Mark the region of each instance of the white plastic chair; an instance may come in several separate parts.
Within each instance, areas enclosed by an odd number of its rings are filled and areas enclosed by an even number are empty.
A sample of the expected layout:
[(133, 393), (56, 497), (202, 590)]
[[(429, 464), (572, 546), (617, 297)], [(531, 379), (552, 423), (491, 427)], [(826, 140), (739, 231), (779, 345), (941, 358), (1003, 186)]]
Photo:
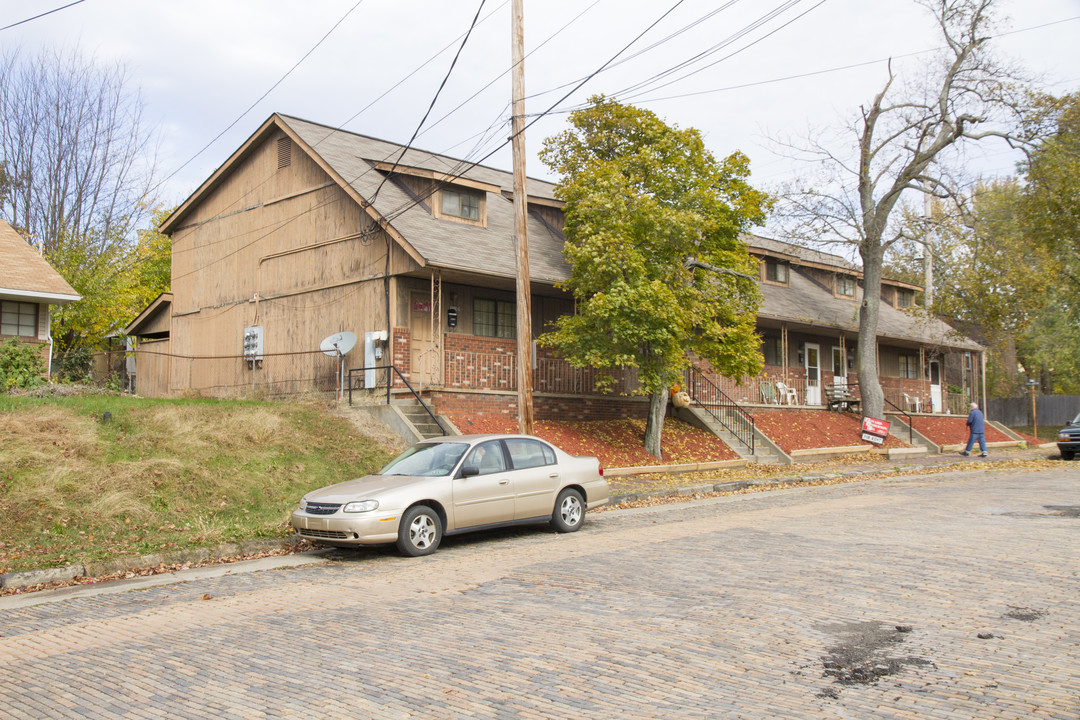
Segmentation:
[(777, 381), (776, 384), (777, 391), (781, 401), (792, 406), (798, 404), (797, 392), (795, 388), (788, 386), (785, 383)]
[(921, 398), (918, 396), (913, 397), (906, 393), (903, 393), (905, 403), (908, 409), (914, 408), (915, 413), (920, 413)]

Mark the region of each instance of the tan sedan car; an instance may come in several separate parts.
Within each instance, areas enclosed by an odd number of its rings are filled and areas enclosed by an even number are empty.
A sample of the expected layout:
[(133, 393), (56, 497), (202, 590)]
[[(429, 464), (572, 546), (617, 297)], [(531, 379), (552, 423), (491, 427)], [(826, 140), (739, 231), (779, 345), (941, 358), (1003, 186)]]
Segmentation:
[(443, 535), (515, 524), (549, 522), (558, 532), (572, 532), (581, 528), (586, 510), (608, 503), (609, 489), (597, 457), (575, 457), (538, 438), (521, 435), (466, 435), (432, 439), (415, 444), (375, 474), (326, 487), (305, 495), (290, 522), (301, 537), (323, 544), (342, 547), (393, 542), (404, 555), (417, 556), (435, 552)]

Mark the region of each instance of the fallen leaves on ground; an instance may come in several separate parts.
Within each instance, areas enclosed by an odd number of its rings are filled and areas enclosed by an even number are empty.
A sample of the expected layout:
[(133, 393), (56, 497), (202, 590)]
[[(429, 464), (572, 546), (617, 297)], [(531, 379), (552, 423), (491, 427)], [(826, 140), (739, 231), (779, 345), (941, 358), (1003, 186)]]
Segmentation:
[[(934, 417), (914, 416), (913, 421), (913, 429), (937, 445), (962, 444), (967, 442), (969, 432), (966, 423), (966, 416), (944, 416)], [(985, 438), (987, 442), (1008, 442), (1014, 439), (987, 423)], [(1029, 442), (1038, 445), (1038, 441), (1033, 438)]]
[[(715, 435), (673, 418), (665, 419), (662, 436), (662, 459), (658, 459), (646, 452), (643, 446), (646, 423), (644, 419), (626, 418), (615, 420), (579, 421), (542, 420), (534, 422), (534, 434), (570, 454), (596, 456), (604, 468), (639, 467), (666, 464), (686, 464), (721, 461), (738, 460), (738, 455)], [(513, 433), (518, 431), (516, 418), (494, 417), (469, 418), (450, 415), (451, 420), (462, 433)]]
[(787, 453), (798, 450), (865, 445), (868, 449), (873, 447), (902, 448), (911, 446), (895, 437), (889, 436), (881, 447), (861, 440), (861, 417), (848, 413), (807, 410), (788, 411), (767, 411), (754, 414), (755, 426)]

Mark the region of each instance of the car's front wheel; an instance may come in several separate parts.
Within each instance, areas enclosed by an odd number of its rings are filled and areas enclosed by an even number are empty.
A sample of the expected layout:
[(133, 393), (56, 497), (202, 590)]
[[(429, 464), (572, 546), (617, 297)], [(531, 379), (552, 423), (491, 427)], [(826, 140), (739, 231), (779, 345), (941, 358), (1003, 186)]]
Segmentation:
[(1075, 451), (1062, 450), (1061, 455), (1062, 459), (1066, 461), (1070, 461), (1074, 459), (1075, 455)]
[(559, 532), (573, 532), (579, 529), (584, 522), (585, 508), (584, 500), (580, 492), (570, 487), (562, 491), (557, 498), (552, 516), (551, 525)]
[(438, 515), (432, 508), (422, 505), (418, 505), (411, 508), (403, 515), (399, 525), (398, 538), (396, 543), (397, 547), (402, 554), (411, 557), (423, 556), (433, 553), (438, 547), (441, 540), (443, 530), (441, 521)]

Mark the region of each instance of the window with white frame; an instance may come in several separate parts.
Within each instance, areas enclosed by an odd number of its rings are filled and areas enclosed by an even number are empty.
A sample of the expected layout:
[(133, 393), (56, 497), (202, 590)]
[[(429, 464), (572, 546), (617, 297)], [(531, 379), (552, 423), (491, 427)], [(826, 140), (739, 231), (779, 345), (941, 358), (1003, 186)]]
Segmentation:
[(28, 337), (33, 338), (37, 336), (37, 330), (38, 308), (37, 304), (11, 301), (1, 301), (0, 306), (0, 335), (18, 337)]

